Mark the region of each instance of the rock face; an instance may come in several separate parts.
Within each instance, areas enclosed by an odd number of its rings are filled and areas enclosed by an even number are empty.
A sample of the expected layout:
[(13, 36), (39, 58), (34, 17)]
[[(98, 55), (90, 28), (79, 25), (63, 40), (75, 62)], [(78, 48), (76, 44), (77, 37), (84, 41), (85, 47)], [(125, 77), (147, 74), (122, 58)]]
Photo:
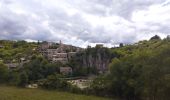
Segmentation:
[(84, 51), (80, 53), (79, 53), (72, 59), (72, 63), (74, 66), (72, 67), (75, 67), (79, 69), (80, 67), (87, 68), (87, 70), (89, 69), (93, 71), (97, 71), (97, 73), (102, 73), (108, 70), (108, 67), (111, 60), (111, 54), (108, 48), (99, 48), (95, 47), (97, 48), (88, 48)]
[(94, 67), (95, 68), (100, 72), (104, 72), (108, 70), (108, 66), (110, 61), (110, 56), (108, 51), (106, 50), (108, 49), (103, 48), (99, 48), (95, 50), (93, 51), (95, 52), (87, 53), (87, 54), (83, 63), (85, 66), (93, 68)]

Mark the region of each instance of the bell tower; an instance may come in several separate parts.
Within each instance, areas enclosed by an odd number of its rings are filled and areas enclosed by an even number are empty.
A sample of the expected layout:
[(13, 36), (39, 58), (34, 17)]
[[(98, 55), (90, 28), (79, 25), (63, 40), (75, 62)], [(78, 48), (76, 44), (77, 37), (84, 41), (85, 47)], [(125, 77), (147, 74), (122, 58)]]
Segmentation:
[(59, 45), (60, 43), (60, 47), (62, 45), (62, 41), (60, 39)]

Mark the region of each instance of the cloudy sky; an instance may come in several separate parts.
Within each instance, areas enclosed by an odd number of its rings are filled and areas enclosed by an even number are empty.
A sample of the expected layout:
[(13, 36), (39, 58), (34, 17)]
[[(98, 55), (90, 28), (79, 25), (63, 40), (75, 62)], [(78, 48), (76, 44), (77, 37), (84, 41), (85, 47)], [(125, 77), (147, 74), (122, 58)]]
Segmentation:
[(161, 35), (159, 36), (164, 37), (170, 33), (170, 0), (0, 0), (0, 39), (21, 40), (31, 40), (52, 41), (57, 42), (61, 40), (65, 43), (83, 47), (85, 47), (88, 45), (93, 45), (96, 43), (105, 43), (108, 47), (122, 42), (125, 43), (133, 43), (144, 39), (148, 39), (152, 36), (156, 34)]

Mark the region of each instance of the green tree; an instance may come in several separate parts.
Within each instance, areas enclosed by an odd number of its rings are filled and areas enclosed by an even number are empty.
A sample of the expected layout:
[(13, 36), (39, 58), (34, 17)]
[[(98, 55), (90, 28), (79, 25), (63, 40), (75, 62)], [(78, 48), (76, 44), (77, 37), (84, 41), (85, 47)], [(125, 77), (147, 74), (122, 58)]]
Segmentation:
[(7, 66), (5, 66), (1, 61), (0, 64), (0, 83), (5, 82), (7, 79), (8, 74), (8, 70)]
[(156, 35), (152, 37), (151, 36), (150, 40), (160, 40), (161, 39), (160, 36)]
[(24, 87), (27, 83), (28, 85), (28, 76), (26, 72), (22, 72), (20, 75), (20, 77), (18, 85)]

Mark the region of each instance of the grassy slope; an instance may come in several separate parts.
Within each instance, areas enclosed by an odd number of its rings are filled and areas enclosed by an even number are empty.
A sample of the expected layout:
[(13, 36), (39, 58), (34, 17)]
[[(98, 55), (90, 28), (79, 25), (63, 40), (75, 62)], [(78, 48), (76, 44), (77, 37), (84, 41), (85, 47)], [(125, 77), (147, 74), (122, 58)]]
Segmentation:
[(23, 89), (14, 87), (0, 86), (0, 100), (108, 100), (110, 99), (103, 98), (92, 96), (79, 95), (63, 92), (52, 91), (48, 91), (37, 89)]

